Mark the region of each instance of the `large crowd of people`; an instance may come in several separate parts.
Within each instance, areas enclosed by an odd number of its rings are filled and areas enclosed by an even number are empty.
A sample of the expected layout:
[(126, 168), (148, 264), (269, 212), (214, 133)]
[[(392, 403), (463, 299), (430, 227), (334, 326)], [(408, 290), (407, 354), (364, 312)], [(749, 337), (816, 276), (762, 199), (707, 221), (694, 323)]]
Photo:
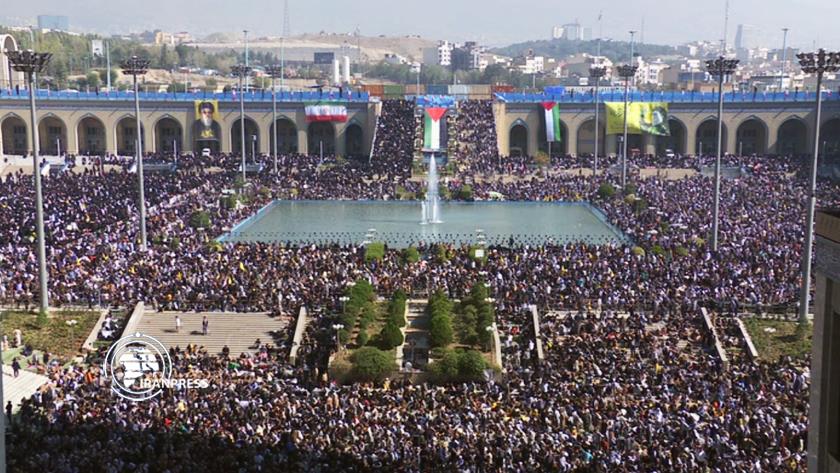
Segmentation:
[[(771, 365), (738, 357), (727, 372), (707, 350), (698, 319), (699, 308), (755, 310), (796, 307), (806, 186), (799, 160), (780, 157), (725, 158), (745, 172), (722, 183), (720, 252), (709, 251), (711, 178), (694, 172), (681, 179), (639, 178), (613, 196), (603, 185), (619, 186), (611, 174), (590, 176), (562, 171), (588, 165), (587, 157), (556, 160), (542, 174), (529, 171), (527, 161), (501, 158), (490, 147), (490, 103), (462, 104), (457, 130), (467, 142), (465, 165), (442, 183), (454, 200), (468, 181), (473, 190), (468, 198), (532, 201), (590, 201), (630, 238), (631, 243), (543, 242), (512, 233), (489, 246), (484, 263), (470, 257), (470, 247), (450, 245), (447, 259), (417, 234), (421, 262), (406, 263), (397, 249), (386, 249), (383, 260), (367, 261), (359, 244), (215, 243), (217, 237), (274, 199), (391, 199), (423, 188), (410, 174), (414, 123), (413, 103), (385, 101), (377, 130), (375, 165), (314, 156), (281, 155), (277, 174), (270, 165), (242, 188), (234, 155), (181, 156), (182, 170), (146, 175), (149, 249), (139, 251), (136, 176), (125, 166), (90, 168), (45, 179), (47, 250), (52, 305), (106, 305), (128, 307), (141, 300), (157, 310), (264, 311), (291, 317), (304, 305), (314, 314), (298, 364), (288, 363), (288, 343), (250, 355), (208, 353), (195, 346), (172, 352), (177, 371), (213, 380), (208, 391), (170, 391), (150, 402), (132, 405), (111, 394), (97, 367), (51, 368), (50, 381), (22, 409), (10, 439), (9, 460), (12, 471), (386, 471), (794, 471), (804, 469), (807, 404), (806, 360), (783, 360)], [(434, 387), (393, 382), (388, 386), (336, 386), (322, 376), (334, 347), (330, 327), (348, 285), (367, 278), (381, 295), (435, 288), (459, 299), (480, 279), (488, 283), (505, 341), (505, 375), (502, 381)], [(0, 302), (30, 308), (38, 298), (32, 183), (26, 174), (13, 174), (0, 183)], [(532, 304), (544, 315), (541, 330), (547, 359), (537, 362), (525, 307)], [(708, 156), (638, 160), (638, 164), (699, 168)], [(837, 184), (820, 181), (819, 205), (840, 204)], [(210, 228), (194, 228), (190, 217), (200, 210), (209, 213)], [(243, 194), (237, 205), (224, 205), (225, 188)], [(487, 178), (474, 179), (478, 168)]]

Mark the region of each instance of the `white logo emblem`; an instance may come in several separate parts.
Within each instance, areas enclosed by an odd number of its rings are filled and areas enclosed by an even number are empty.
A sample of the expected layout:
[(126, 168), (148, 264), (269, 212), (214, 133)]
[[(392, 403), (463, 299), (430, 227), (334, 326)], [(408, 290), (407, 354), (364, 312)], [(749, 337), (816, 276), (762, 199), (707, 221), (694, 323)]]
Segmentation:
[(133, 401), (140, 401), (147, 400), (159, 395), (162, 391), (162, 386), (167, 385), (172, 375), (172, 362), (164, 345), (155, 338), (138, 332), (132, 335), (125, 336), (113, 344), (108, 351), (103, 364), (104, 378), (110, 378), (112, 391), (123, 398)]

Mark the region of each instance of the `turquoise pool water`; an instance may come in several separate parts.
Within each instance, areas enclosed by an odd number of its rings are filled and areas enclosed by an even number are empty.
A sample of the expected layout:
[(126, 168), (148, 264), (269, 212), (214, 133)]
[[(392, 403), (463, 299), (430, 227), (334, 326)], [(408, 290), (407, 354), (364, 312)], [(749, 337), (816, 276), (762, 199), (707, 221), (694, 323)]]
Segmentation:
[(600, 210), (587, 203), (541, 202), (441, 202), (442, 224), (420, 225), (421, 209), (419, 202), (395, 201), (281, 201), (273, 202), (251, 217), (241, 222), (219, 240), (228, 242), (359, 243), (365, 240), (382, 241), (393, 247), (402, 248), (418, 242), (444, 242), (458, 244), (473, 244), (482, 239), (488, 244), (526, 244), (535, 245), (547, 243), (586, 242), (597, 244), (630, 242), (627, 237), (608, 222)]

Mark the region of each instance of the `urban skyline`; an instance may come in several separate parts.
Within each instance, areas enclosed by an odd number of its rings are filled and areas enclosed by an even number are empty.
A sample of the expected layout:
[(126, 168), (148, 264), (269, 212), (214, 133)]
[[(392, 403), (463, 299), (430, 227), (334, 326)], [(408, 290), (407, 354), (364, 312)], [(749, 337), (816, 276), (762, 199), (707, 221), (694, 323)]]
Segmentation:
[[(410, 17), (396, 16), (385, 22), (366, 13), (374, 10), (390, 14), (392, 6), (382, 0), (361, 0), (356, 8), (335, 15), (322, 13), (331, 11), (331, 2), (321, 0), (307, 3), (289, 2), (292, 34), (326, 32), (340, 33), (358, 31), (364, 36), (394, 36), (417, 35), (427, 39), (476, 40), (492, 47), (533, 40), (550, 39), (553, 27), (578, 21), (583, 28), (589, 28), (593, 39), (601, 36), (617, 40), (628, 40), (630, 29), (639, 31), (635, 39), (651, 44), (678, 44), (695, 41), (720, 41), (724, 31), (724, 2), (691, 14), (691, 21), (687, 21), (685, 9), (644, 0), (630, 6), (593, 3), (572, 5), (567, 8), (540, 2), (532, 5), (533, 19), (505, 18), (511, 27), (500, 31), (491, 31), (481, 25), (493, 24), (499, 20), (497, 12), (505, 11), (502, 3), (497, 0), (483, 1), (480, 9), (470, 1), (446, 3), (435, 0), (426, 3), (424, 10), (446, 12), (433, 21), (417, 22)], [(246, 27), (256, 36), (279, 36), (282, 29), (283, 3), (253, 0), (245, 7), (229, 12), (230, 4), (211, 0), (200, 15), (189, 7), (152, 0), (139, 4), (115, 5), (115, 2), (93, 1), (85, 16), (78, 16), (61, 1), (39, 0), (17, 7), (15, 16), (0, 16), (0, 24), (11, 26), (35, 25), (37, 15), (69, 15), (72, 31), (112, 34), (154, 30), (189, 31), (198, 36), (219, 32), (234, 32)], [(805, 4), (751, 5), (756, 2), (731, 2), (726, 34), (727, 44), (734, 44), (738, 24), (752, 25), (757, 33), (753, 41), (760, 46), (772, 48), (780, 47), (783, 28), (789, 28), (788, 43), (791, 47), (806, 49), (816, 47), (835, 49), (840, 45), (840, 31), (833, 29), (830, 20), (840, 14), (840, 6), (824, 4), (811, 0), (805, 0)], [(230, 18), (237, 18), (238, 26), (231, 26)]]

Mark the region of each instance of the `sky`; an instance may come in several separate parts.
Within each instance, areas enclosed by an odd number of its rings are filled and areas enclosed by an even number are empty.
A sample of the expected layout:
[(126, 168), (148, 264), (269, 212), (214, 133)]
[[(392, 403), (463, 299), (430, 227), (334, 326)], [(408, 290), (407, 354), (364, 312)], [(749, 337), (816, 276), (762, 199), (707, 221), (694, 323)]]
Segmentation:
[[(394, 0), (289, 0), (290, 34), (326, 32), (348, 33), (358, 29), (363, 36), (388, 35), (420, 35), (428, 39), (476, 40), (483, 44), (498, 46), (529, 40), (550, 38), (552, 26), (577, 21), (592, 28), (593, 37), (599, 36), (598, 14), (603, 11), (603, 38), (629, 39), (629, 30), (641, 30), (644, 21), (644, 43), (675, 44), (697, 40), (719, 41), (724, 35), (725, 0), (646, 0), (622, 1), (608, 0), (560, 1), (532, 0), (528, 2), (505, 0), (429, 0), (410, 2)], [(31, 0), (24, 2), (10, 0), (13, 8), (0, 10), (0, 24), (24, 25), (33, 22), (38, 14), (61, 14), (69, 16), (71, 30), (104, 33), (140, 32), (144, 30), (187, 31), (198, 37), (213, 32), (232, 32), (247, 29), (257, 36), (281, 34), (284, 0)], [(790, 28), (788, 44), (807, 49), (816, 45), (831, 50), (840, 50), (840, 28), (836, 28), (836, 20), (840, 15), (840, 2), (832, 0), (730, 0), (727, 43), (734, 42), (736, 28), (739, 23), (754, 25), (757, 44), (769, 47), (781, 47), (783, 27)]]

